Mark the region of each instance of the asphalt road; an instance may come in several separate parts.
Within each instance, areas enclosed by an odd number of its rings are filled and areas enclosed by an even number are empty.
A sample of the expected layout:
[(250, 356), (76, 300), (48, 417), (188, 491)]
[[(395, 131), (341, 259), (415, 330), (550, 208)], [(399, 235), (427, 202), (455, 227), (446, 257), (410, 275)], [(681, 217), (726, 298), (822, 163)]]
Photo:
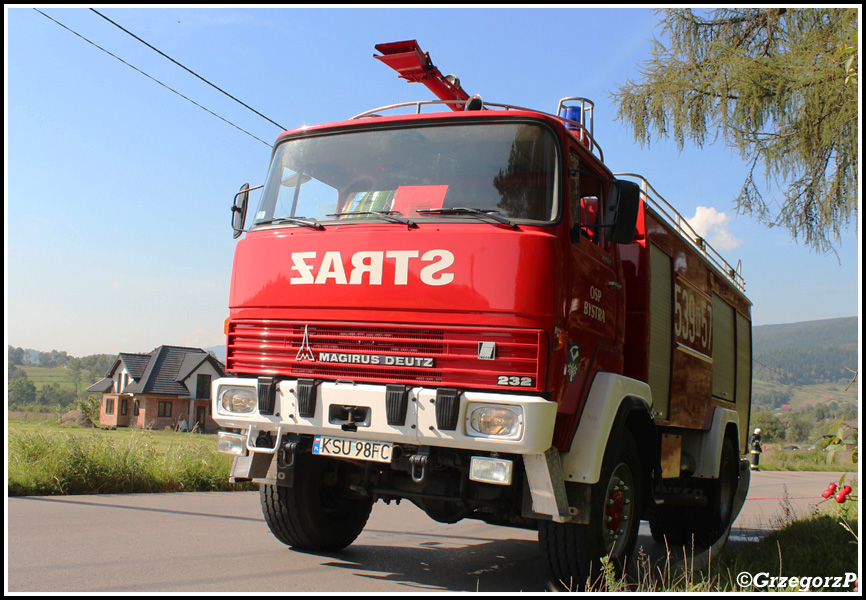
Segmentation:
[[(254, 592), (307, 593), (311, 592), (394, 593), (404, 594), (427, 591), (544, 592), (547, 581), (537, 552), (537, 532), (491, 526), (469, 519), (453, 525), (437, 524), (408, 502), (389, 506), (377, 502), (367, 526), (356, 542), (344, 551), (326, 555), (295, 552), (274, 539), (262, 520), (257, 492), (233, 492), (8, 498), (7, 509), (7, 591), (15, 593), (64, 592), (131, 593), (152, 592)], [(732, 542), (754, 541), (791, 514), (807, 515), (821, 498), (820, 494), (839, 474), (832, 473), (753, 472), (749, 495), (732, 531)], [(638, 544), (651, 554), (661, 551), (644, 522)]]

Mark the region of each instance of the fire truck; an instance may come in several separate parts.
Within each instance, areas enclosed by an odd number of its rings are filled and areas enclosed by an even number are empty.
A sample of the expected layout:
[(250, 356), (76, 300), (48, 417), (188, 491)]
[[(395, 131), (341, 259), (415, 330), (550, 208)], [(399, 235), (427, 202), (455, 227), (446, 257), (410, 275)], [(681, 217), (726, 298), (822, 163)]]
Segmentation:
[[(278, 540), (300, 551), (334, 552), (351, 544), (363, 530), (375, 502), (412, 502), (437, 522), (452, 523), (469, 517), (498, 525), (535, 529), (552, 578), (584, 587), (606, 556), (619, 569), (635, 548), (640, 520), (649, 520), (654, 539), (708, 546), (724, 539), (748, 487), (748, 469), (742, 470), (749, 419), (751, 379), (751, 317), (740, 266), (731, 267), (642, 176), (610, 172), (593, 132), (593, 103), (569, 96), (551, 114), (468, 95), (456, 77), (442, 74), (415, 40), (378, 45), (376, 57), (408, 81), (424, 83), (439, 99), (385, 106), (342, 121), (286, 131), (277, 138), (265, 184), (241, 187), (232, 208), (235, 249), (226, 333), (228, 377), (213, 382), (213, 418), (220, 426), (219, 451), (235, 456), (230, 480), (259, 482), (263, 517)], [(246, 215), (251, 190), (262, 189), (254, 213)]]

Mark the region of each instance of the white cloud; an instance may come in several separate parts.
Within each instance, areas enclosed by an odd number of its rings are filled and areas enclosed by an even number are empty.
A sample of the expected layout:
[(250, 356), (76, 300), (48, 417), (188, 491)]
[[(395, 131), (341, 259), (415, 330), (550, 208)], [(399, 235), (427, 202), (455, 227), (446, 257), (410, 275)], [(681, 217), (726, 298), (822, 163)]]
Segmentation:
[(730, 218), (726, 213), (717, 211), (714, 207), (698, 206), (694, 217), (688, 220), (693, 229), (710, 243), (717, 250), (732, 250), (742, 245), (742, 240), (736, 238), (729, 229)]

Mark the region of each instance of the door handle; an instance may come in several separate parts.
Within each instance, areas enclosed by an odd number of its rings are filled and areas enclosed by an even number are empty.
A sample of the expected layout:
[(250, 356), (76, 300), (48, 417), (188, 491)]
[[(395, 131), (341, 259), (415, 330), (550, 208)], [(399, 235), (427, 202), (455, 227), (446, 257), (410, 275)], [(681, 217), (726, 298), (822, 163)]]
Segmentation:
[(617, 289), (622, 289), (623, 285), (618, 282), (614, 281), (608, 281), (608, 285)]

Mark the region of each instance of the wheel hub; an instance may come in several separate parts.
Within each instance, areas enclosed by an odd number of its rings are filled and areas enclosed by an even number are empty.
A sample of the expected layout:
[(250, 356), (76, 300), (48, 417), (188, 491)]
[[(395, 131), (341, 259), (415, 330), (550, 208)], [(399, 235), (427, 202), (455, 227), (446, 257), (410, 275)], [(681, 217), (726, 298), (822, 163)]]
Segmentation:
[[(634, 521), (633, 514), (635, 504), (633, 475), (627, 465), (621, 463), (613, 472), (608, 484), (605, 499), (602, 534), (604, 541), (604, 549), (607, 554), (617, 555), (625, 546), (628, 531)], [(616, 545), (621, 538), (623, 543)]]

